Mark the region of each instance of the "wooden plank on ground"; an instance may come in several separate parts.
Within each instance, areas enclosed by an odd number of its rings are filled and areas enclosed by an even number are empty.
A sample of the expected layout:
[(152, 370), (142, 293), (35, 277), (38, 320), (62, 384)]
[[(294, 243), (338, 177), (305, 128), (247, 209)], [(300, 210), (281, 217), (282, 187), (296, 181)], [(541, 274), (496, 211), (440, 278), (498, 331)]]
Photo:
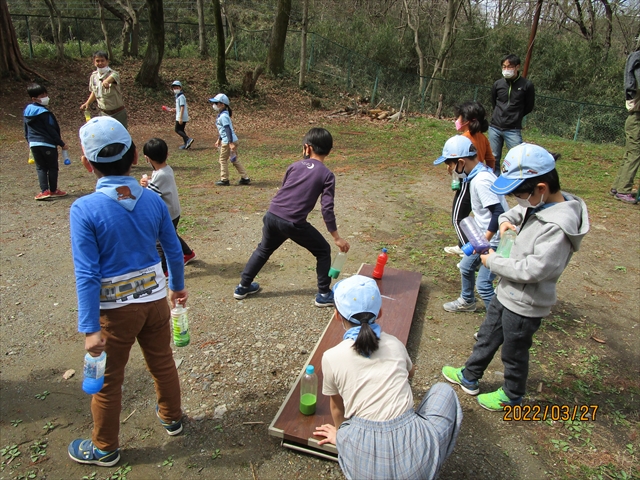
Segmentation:
[[(344, 330), (341, 324), (337, 322), (334, 315), (322, 335), (269, 427), (269, 434), (283, 439), (283, 445), (293, 449), (304, 451), (325, 458), (334, 458), (338, 455), (335, 446), (327, 444), (319, 446), (318, 441), (312, 434), (316, 426), (326, 423), (333, 423), (330, 411), (329, 398), (321, 394), (323, 378), (321, 360), (325, 351), (343, 341)], [(381, 315), (377, 321), (385, 332), (395, 336), (406, 345), (415, 309), (422, 276), (420, 273), (386, 267), (382, 279), (377, 281), (382, 297)], [(299, 412), (299, 383), (305, 369), (309, 364), (314, 366), (318, 377), (319, 384), (316, 411), (316, 415), (306, 416)], [(373, 265), (364, 264), (360, 267), (359, 274), (372, 277)]]

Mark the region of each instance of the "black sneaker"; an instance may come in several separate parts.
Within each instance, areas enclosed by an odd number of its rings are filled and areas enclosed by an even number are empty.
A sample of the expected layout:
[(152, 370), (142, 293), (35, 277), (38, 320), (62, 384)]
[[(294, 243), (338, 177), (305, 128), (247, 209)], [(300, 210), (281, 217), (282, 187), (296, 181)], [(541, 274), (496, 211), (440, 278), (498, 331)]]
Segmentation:
[(189, 149), (194, 141), (194, 139), (193, 138), (189, 138), (186, 143), (185, 145), (185, 149)]
[(234, 298), (240, 300), (244, 299), (248, 295), (256, 293), (260, 290), (260, 286), (257, 282), (253, 282), (250, 286), (246, 287), (242, 286), (241, 284), (236, 287), (234, 293)]
[(160, 406), (156, 405), (156, 414), (161, 424), (165, 429), (167, 431), (168, 435), (173, 436), (177, 435), (181, 433), (183, 429), (182, 419), (177, 421), (169, 422), (164, 421), (159, 415), (159, 407)]
[(229, 186), (230, 184), (229, 180), (220, 180), (215, 183), (216, 186)]
[(250, 178), (241, 178), (238, 183), (240, 185), (249, 185), (251, 182)]

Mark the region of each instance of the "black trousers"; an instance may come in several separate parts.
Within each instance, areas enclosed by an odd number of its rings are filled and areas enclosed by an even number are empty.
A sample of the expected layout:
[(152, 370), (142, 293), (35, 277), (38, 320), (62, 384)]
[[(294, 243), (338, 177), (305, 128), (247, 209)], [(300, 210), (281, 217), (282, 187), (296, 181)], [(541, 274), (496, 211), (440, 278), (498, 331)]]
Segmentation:
[(485, 319), (478, 332), (478, 340), (475, 344), (471, 355), (466, 362), (463, 374), (467, 380), (479, 380), (490, 363), (498, 349), (502, 346), (501, 357), (504, 368), (504, 381), (503, 390), (509, 398), (516, 399), (525, 395), (528, 376), (529, 360), (529, 350), (532, 344), (532, 337), (539, 328), (542, 318), (526, 317), (515, 313), (504, 307), (495, 294), (489, 305)]
[(42, 146), (35, 146), (31, 148), (35, 162), (38, 179), (41, 192), (48, 190), (54, 193), (58, 188), (58, 175), (59, 171), (58, 160), (58, 152), (57, 148)]
[(459, 226), (461, 220), (469, 216), (472, 210), (470, 195), (470, 183), (461, 181), (460, 189), (455, 192), (452, 208), (452, 222), (458, 238), (458, 242), (460, 247), (468, 242), (468, 240), (462, 231)]
[[(192, 251), (186, 242), (179, 236), (177, 232), (177, 227), (181, 216), (179, 216), (172, 220), (173, 225), (176, 230), (176, 234), (181, 245), (183, 253), (183, 255), (191, 255)], [(169, 270), (168, 269), (165, 256), (163, 250), (159, 241), (156, 243), (156, 247), (161, 259), (163, 271), (165, 272)]]
[(316, 257), (317, 286), (320, 293), (326, 293), (330, 291), (331, 279), (328, 275), (331, 263), (331, 248), (329, 244), (319, 231), (309, 223), (294, 224), (267, 211), (263, 219), (262, 239), (248, 261), (241, 275), (241, 283), (244, 287), (249, 286), (261, 269), (266, 263), (272, 254), (288, 239), (305, 248)]
[(185, 132), (185, 130), (187, 122), (183, 122), (181, 125), (177, 120), (175, 123), (175, 131), (178, 135), (182, 137), (183, 140), (185, 145), (189, 139), (188, 135)]

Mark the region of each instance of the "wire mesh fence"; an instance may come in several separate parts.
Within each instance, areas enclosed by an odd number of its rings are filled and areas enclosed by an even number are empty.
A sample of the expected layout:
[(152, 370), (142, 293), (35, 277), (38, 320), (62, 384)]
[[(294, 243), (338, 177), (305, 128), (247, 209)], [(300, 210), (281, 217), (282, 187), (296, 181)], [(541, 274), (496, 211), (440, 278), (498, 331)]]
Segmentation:
[[(491, 108), (490, 86), (472, 84), (437, 78), (432, 78), (380, 64), (341, 45), (339, 38), (331, 39), (309, 32), (307, 39), (306, 73), (309, 84), (331, 85), (368, 100), (373, 107), (379, 104), (392, 106), (398, 109), (404, 100), (404, 110), (452, 118), (455, 105), (470, 100), (480, 101), (489, 112)], [(533, 129), (542, 134), (582, 141), (624, 144), (624, 124), (627, 113), (623, 107), (566, 100), (538, 94), (534, 111), (525, 118), (525, 129)], [(12, 18), (24, 57), (51, 57), (55, 54), (49, 17), (44, 15), (14, 14)], [(98, 48), (104, 49), (104, 36), (100, 18), (61, 17), (65, 36), (65, 54), (72, 57), (88, 56)], [(165, 57), (196, 57), (198, 53), (198, 24), (190, 22), (165, 21)], [(266, 57), (270, 39), (270, 30), (252, 31), (236, 28), (234, 32), (234, 42), (228, 56), (236, 61), (263, 63)], [(297, 73), (300, 67), (301, 31), (288, 31), (285, 49), (285, 70)], [(123, 21), (109, 17), (104, 23), (107, 33), (112, 40), (112, 49), (121, 51), (123, 42)], [(141, 19), (139, 38), (141, 53), (146, 46), (148, 29), (146, 20)], [(215, 25), (206, 25), (210, 52), (215, 55)], [(226, 26), (226, 38), (230, 38), (231, 30)]]

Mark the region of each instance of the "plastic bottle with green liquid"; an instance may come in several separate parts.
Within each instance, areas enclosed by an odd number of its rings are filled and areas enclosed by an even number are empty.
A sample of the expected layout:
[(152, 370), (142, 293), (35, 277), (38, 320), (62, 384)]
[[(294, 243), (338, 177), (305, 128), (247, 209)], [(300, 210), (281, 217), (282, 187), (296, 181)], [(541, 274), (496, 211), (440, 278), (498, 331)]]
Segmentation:
[(315, 414), (316, 408), (317, 394), (318, 380), (313, 365), (308, 365), (302, 378), (300, 384), (300, 412), (305, 415), (311, 415)]
[(171, 311), (172, 327), (174, 343), (177, 347), (187, 346), (190, 342), (190, 337), (188, 325), (188, 319), (187, 312), (188, 308), (186, 308), (182, 305), (178, 303)]
[(332, 263), (329, 271), (328, 276), (334, 279), (338, 278), (342, 270), (347, 259), (347, 253), (339, 251)]

